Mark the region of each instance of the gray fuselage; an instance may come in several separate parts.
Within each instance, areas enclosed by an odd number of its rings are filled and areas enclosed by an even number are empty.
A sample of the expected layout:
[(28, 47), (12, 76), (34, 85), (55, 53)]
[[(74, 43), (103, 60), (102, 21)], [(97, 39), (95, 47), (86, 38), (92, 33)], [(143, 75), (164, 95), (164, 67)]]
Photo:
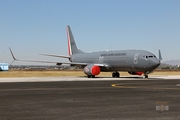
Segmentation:
[(147, 51), (141, 50), (120, 50), (118, 51), (111, 51), (97, 52), (87, 53), (73, 54), (70, 59), (71, 62), (76, 62), (92, 64), (104, 64), (108, 66), (104, 67), (100, 67), (101, 69), (101, 71), (121, 71), (138, 72), (142, 72), (147, 73), (152, 71), (157, 68), (160, 64), (160, 62), (156, 57), (155, 55)]

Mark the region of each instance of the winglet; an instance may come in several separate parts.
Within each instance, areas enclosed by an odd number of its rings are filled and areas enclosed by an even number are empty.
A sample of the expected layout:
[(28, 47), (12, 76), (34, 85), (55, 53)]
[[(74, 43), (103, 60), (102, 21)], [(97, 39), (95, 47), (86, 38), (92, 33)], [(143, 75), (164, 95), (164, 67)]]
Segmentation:
[(160, 48), (159, 51), (159, 60), (162, 61), (162, 58)]
[(9, 48), (10, 52), (14, 60), (17, 60), (14, 55), (10, 47)]

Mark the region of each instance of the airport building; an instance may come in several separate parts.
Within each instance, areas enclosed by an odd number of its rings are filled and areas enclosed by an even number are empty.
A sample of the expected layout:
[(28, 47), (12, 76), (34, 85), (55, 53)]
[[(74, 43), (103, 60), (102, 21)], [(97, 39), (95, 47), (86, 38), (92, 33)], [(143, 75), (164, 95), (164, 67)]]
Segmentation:
[(9, 66), (8, 63), (0, 63), (0, 71), (8, 71), (9, 70)]

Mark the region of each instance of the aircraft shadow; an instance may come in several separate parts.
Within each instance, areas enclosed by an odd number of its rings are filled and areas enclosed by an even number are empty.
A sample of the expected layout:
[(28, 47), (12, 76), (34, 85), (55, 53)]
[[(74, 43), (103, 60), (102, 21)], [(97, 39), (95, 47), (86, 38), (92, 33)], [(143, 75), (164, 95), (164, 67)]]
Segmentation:
[[(115, 78), (113, 79), (126, 78), (144, 78), (142, 76), (138, 77), (138, 76), (133, 77), (127, 76), (125, 77), (124, 75), (123, 77)], [(110, 76), (105, 77), (107, 76), (103, 77), (97, 77), (99, 76), (95, 77), (96, 78), (114, 78), (112, 77), (108, 77)], [(87, 78), (87, 76), (86, 76), (80, 76), (78, 77)]]

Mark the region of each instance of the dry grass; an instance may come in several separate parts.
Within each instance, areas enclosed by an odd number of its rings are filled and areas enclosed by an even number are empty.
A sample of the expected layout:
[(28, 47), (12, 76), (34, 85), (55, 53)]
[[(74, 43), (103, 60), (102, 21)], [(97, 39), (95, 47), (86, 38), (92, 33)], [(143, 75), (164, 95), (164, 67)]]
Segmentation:
[(67, 76), (82, 76), (83, 74), (83, 72), (77, 71), (9, 71), (5, 72), (1, 72), (0, 74), (0, 77), (52, 77)]
[(151, 74), (149, 75), (168, 75), (166, 76), (171, 75), (180, 75), (180, 71), (155, 71)]
[[(10, 78), (13, 77), (53, 77), (68, 76), (84, 76), (86, 75), (82, 72), (84, 71), (7, 71), (5, 72), (0, 72), (0, 76), (1, 78), (10, 77)], [(149, 75), (180, 75), (180, 71), (156, 71), (151, 74)], [(111, 76), (111, 72), (100, 72), (102, 73), (98, 76)], [(131, 75), (126, 72), (120, 72), (120, 75), (123, 76), (129, 76)]]

